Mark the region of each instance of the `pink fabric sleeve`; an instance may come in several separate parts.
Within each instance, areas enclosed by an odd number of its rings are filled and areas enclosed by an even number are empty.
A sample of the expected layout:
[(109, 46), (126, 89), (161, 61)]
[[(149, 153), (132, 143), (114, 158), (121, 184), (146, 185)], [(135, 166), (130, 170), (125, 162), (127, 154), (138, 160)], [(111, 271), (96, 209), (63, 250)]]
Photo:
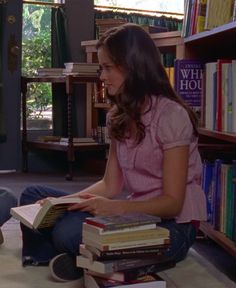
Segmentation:
[(179, 146), (189, 145), (193, 136), (193, 129), (191, 121), (187, 112), (183, 107), (178, 104), (174, 102), (170, 102), (164, 106), (162, 111), (160, 115), (158, 126), (157, 136), (164, 150)]

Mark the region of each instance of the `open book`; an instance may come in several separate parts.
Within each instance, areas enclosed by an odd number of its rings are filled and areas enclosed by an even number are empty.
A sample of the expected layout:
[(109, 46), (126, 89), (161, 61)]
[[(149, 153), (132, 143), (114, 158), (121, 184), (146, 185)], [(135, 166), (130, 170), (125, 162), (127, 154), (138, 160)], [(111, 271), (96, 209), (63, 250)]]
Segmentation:
[(21, 222), (28, 227), (33, 229), (44, 228), (48, 227), (53, 226), (57, 218), (61, 215), (67, 210), (69, 205), (84, 201), (77, 197), (75, 198), (48, 198), (43, 205), (38, 204), (38, 203), (16, 207), (11, 208), (10, 212), (13, 217)]

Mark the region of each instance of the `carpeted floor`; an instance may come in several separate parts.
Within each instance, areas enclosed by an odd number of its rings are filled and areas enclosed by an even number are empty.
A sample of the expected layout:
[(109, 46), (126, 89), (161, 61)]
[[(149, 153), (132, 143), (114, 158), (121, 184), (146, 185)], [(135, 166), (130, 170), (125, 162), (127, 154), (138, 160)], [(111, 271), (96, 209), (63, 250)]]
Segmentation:
[[(50, 288), (62, 287), (75, 288), (83, 287), (76, 281), (68, 283), (56, 283), (51, 279), (48, 267), (21, 267), (21, 234), (18, 221), (11, 219), (3, 226), (3, 231), (5, 239), (4, 244), (0, 246), (0, 264), (1, 262), (0, 277), (1, 280), (0, 285), (1, 288)], [(176, 267), (160, 273), (160, 274), (167, 282), (167, 287), (170, 288), (226, 288), (226, 287), (231, 288), (236, 287), (235, 283), (231, 281), (222, 273), (218, 270), (209, 262), (203, 258), (192, 248), (187, 258), (187, 259), (176, 265)]]
[[(50, 279), (49, 272), (47, 267), (31, 267), (23, 268), (21, 265), (21, 235), (18, 222), (11, 218), (3, 227), (3, 231), (5, 239), (5, 243), (0, 248), (0, 259), (1, 263), (0, 276), (0, 288), (26, 288), (31, 287), (39, 288), (43, 287), (47, 288), (52, 287), (79, 287), (78, 282), (63, 284), (54, 282)], [(186, 260), (180, 263), (174, 268), (161, 273), (163, 278), (166, 279), (168, 288), (180, 287), (183, 288), (213, 288), (236, 287), (236, 283), (231, 281), (226, 275), (219, 270), (209, 261), (192, 248)], [(5, 186), (10, 188), (18, 198), (25, 187), (34, 184), (41, 184), (54, 187), (71, 192), (77, 191), (89, 185), (99, 179), (102, 176), (97, 176), (77, 175), (73, 181), (66, 181), (63, 174), (33, 174), (11, 173), (9, 174), (0, 174), (0, 185)]]

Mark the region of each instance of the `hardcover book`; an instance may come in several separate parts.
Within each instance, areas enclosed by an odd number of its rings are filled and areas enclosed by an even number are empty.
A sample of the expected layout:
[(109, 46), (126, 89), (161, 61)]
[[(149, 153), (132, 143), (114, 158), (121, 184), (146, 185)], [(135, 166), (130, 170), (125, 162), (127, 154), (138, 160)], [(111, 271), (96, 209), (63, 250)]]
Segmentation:
[(94, 247), (83, 244), (80, 244), (80, 254), (90, 259), (91, 261), (96, 260), (102, 261), (105, 260), (123, 259), (128, 258), (144, 258), (162, 255), (167, 251), (170, 246), (169, 244), (165, 245), (150, 246), (125, 249), (120, 249), (109, 251), (102, 251)]
[(21, 206), (11, 208), (10, 212), (13, 217), (28, 227), (32, 229), (46, 228), (47, 227), (53, 226), (57, 218), (61, 215), (67, 210), (69, 205), (81, 202), (82, 200), (77, 197), (75, 198), (48, 198), (43, 205), (38, 204), (38, 203)]
[(204, 64), (201, 60), (187, 59), (176, 59), (174, 65), (174, 71), (175, 79), (174, 77), (175, 82), (174, 87), (176, 92), (184, 101), (186, 103), (196, 112), (200, 114), (202, 87), (203, 76)]
[(175, 267), (176, 263), (171, 259), (166, 259), (164, 260), (159, 262), (155, 264), (143, 266), (141, 267), (136, 267), (122, 271), (118, 271), (113, 273), (101, 273), (89, 270), (86, 271), (91, 275), (93, 275), (102, 278), (109, 279), (121, 282), (129, 282), (135, 280), (140, 277), (142, 277), (149, 274), (155, 274), (168, 269)]
[(113, 273), (117, 271), (123, 271), (127, 269), (139, 268), (140, 267), (161, 263), (161, 262), (166, 260), (166, 256), (158, 257), (147, 258), (143, 259), (141, 258), (121, 259), (105, 261), (91, 261), (87, 258), (81, 255), (77, 255), (79, 256), (76, 256), (76, 266), (79, 267), (100, 273)]
[(130, 232), (141, 231), (153, 229), (156, 229), (157, 226), (156, 223), (153, 223), (136, 226), (130, 227), (125, 227), (120, 229), (112, 230), (105, 230), (102, 228), (84, 222), (83, 225), (83, 232), (88, 232), (94, 234), (94, 236), (97, 235), (109, 235), (121, 233), (124, 234)]

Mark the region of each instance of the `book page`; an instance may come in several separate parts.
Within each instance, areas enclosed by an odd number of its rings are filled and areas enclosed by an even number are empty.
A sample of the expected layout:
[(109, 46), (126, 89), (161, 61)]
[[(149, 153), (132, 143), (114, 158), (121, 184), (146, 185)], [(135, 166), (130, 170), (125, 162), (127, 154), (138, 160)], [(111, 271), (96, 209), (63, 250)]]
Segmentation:
[(12, 213), (12, 214), (15, 218), (19, 220), (26, 225), (27, 225), (26, 222), (31, 224), (32, 225), (36, 216), (41, 208), (42, 206), (39, 204), (30, 204), (32, 205), (27, 205), (23, 206), (15, 207), (11, 209)]

